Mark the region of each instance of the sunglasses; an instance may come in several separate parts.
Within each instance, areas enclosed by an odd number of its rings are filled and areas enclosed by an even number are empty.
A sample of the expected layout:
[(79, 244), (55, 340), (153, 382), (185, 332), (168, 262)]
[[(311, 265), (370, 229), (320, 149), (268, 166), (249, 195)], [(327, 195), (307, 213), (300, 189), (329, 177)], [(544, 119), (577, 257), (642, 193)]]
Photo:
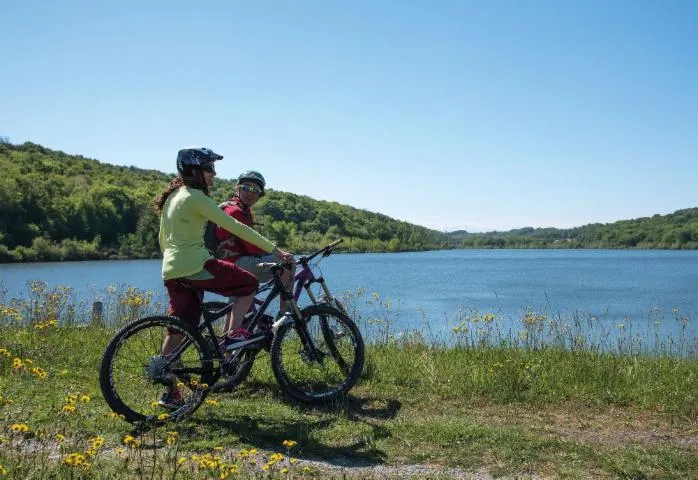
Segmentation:
[(239, 187), (242, 191), (255, 194), (260, 195), (264, 192), (263, 191), (262, 189), (258, 187), (245, 184), (240, 184)]
[(212, 164), (208, 164), (201, 166), (202, 171), (210, 173), (215, 173), (215, 168), (213, 164), (211, 163)]

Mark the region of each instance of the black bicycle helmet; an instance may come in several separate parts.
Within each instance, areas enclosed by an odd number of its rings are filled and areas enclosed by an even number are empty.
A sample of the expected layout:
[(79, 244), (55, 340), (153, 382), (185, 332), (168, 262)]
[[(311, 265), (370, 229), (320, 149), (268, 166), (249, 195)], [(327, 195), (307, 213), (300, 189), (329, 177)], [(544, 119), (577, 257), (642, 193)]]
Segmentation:
[(179, 150), (177, 157), (177, 171), (182, 176), (193, 176), (193, 168), (199, 168), (219, 160), (224, 159), (222, 155), (217, 154), (207, 147), (190, 147)]

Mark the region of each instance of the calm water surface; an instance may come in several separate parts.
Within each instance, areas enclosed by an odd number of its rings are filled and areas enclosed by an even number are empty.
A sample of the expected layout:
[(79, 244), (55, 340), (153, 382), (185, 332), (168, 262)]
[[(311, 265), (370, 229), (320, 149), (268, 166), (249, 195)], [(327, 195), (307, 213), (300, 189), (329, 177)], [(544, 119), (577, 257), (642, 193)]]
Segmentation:
[[(398, 329), (424, 328), (426, 318), (435, 332), (448, 332), (462, 317), (463, 312), (495, 313), (506, 323), (515, 324), (528, 309), (564, 319), (595, 317), (613, 327), (629, 321), (638, 328), (650, 328), (659, 319), (662, 335), (674, 335), (680, 323), (675, 320), (677, 310), (690, 319), (684, 331), (692, 338), (698, 337), (698, 295), (698, 251), (556, 250), (451, 250), (413, 253), (379, 254), (340, 254), (324, 259), (320, 266), (333, 292), (367, 290), (358, 303), (363, 319), (373, 316), (384, 318), (388, 309), (367, 303), (376, 291), (381, 299), (391, 300), (390, 317)], [(72, 287), (77, 298), (90, 302), (104, 297), (107, 286), (127, 285), (164, 295), (160, 274), (160, 260), (0, 264), (0, 282), (5, 292), (5, 299), (28, 296), (28, 281), (43, 280), (50, 286), (65, 285)]]

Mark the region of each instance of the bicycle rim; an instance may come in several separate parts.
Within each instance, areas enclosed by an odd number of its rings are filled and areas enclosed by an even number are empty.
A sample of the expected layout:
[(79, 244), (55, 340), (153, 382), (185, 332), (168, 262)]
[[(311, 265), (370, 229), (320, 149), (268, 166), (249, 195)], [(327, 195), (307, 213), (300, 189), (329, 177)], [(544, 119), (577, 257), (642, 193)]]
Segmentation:
[[(118, 332), (108, 345), (103, 357), (100, 373), (100, 385), (105, 399), (114, 412), (123, 416), (125, 420), (133, 423), (145, 421), (181, 420), (192, 414), (205, 398), (213, 376), (211, 359), (201, 335), (195, 330), (174, 317), (148, 317), (131, 323)], [(183, 346), (173, 359), (165, 359), (161, 354), (162, 343), (167, 329), (184, 337)], [(184, 394), (181, 408), (169, 411), (158, 405), (158, 401), (165, 391), (175, 386)]]
[(319, 358), (315, 358), (303, 342), (295, 325), (287, 325), (280, 328), (277, 332), (272, 345), (272, 368), (279, 384), (287, 393), (296, 399), (306, 403), (324, 403), (329, 402), (346, 393), (357, 381), (363, 368), (364, 358), (364, 344), (358, 328), (350, 318), (335, 308), (323, 305), (309, 306), (301, 311), (307, 324), (307, 329), (316, 347)]

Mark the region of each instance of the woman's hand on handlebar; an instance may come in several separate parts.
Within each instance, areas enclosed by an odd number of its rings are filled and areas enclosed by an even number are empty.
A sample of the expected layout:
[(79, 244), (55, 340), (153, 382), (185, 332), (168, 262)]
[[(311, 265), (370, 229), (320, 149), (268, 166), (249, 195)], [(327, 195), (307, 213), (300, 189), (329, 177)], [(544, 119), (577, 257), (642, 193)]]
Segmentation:
[(294, 258), (293, 254), (290, 253), (280, 249), (281, 248), (275, 247), (272, 253), (278, 258), (281, 263), (291, 264), (294, 263)]

